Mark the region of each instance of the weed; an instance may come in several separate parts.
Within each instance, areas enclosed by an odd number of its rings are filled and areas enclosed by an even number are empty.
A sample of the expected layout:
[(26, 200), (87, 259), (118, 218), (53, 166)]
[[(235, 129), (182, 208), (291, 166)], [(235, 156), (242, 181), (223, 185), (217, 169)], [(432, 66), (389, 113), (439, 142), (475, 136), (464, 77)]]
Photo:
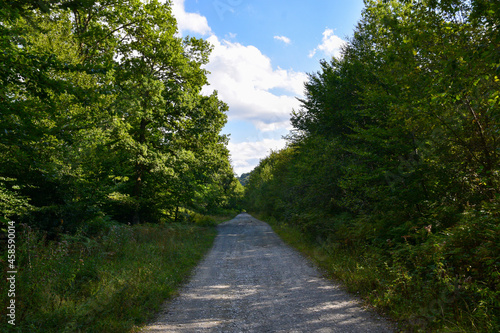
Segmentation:
[[(18, 252), (18, 268), (16, 301), (16, 327), (5, 326), (3, 321), (0, 331), (10, 329), (15, 332), (128, 332), (150, 320), (165, 300), (175, 294), (177, 288), (187, 277), (206, 251), (210, 248), (216, 233), (215, 229), (186, 224), (129, 226), (114, 224), (108, 221), (95, 221), (87, 228), (92, 237), (88, 237), (85, 232), (63, 237), (57, 242), (47, 240), (43, 234), (24, 225), (19, 235)], [(2, 290), (4, 290), (6, 278), (4, 270), (2, 277)], [(7, 304), (6, 293), (2, 293), (2, 304)], [(6, 318), (5, 307), (1, 307), (0, 315)]]
[[(498, 249), (494, 245), (498, 239), (498, 223), (481, 216), (466, 217), (458, 226), (443, 233), (432, 235), (425, 229), (425, 240), (416, 244), (405, 243), (391, 247), (389, 251), (370, 245), (359, 243), (346, 244), (337, 240), (316, 239), (294, 226), (279, 222), (274, 218), (264, 218), (281, 237), (285, 241), (312, 259), (329, 276), (341, 281), (347, 290), (362, 297), (369, 305), (400, 323), (404, 330), (411, 332), (498, 332), (500, 328), (499, 309)], [(417, 229), (414, 233), (424, 233)]]

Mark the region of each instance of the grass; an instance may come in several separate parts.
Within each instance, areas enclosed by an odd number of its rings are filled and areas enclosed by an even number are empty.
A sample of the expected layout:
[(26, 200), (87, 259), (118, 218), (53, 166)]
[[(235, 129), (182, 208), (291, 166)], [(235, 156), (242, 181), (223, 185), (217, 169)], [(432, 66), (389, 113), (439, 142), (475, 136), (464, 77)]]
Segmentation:
[[(42, 234), (25, 226), (19, 231), (17, 247), (18, 272), (16, 284), (16, 326), (7, 325), (5, 319), (1, 322), (0, 331), (23, 332), (133, 332), (153, 318), (163, 303), (176, 294), (178, 288), (189, 276), (192, 270), (212, 245), (216, 235), (216, 228), (189, 224), (143, 225), (131, 226), (111, 224), (95, 238), (83, 235), (67, 236), (56, 242), (48, 242)], [(3, 269), (1, 283), (2, 291), (6, 290), (6, 273)], [(6, 306), (1, 306), (0, 316), (6, 319)], [(2, 304), (8, 304), (7, 293), (2, 292)]]
[[(333, 242), (318, 241), (308, 236), (293, 226), (282, 223), (273, 218), (259, 217), (269, 223), (273, 229), (284, 241), (304, 254), (323, 270), (326, 276), (341, 282), (348, 291), (361, 297), (366, 305), (396, 322), (403, 332), (478, 332), (497, 332), (500, 326), (498, 312), (498, 292), (486, 289), (479, 283), (473, 283), (451, 273), (447, 267), (440, 265), (440, 258), (435, 258), (436, 267), (431, 269), (431, 275), (422, 276), (407, 268), (408, 262), (423, 260), (422, 258), (410, 258), (405, 253), (398, 262), (396, 256), (390, 257), (385, 256), (375, 247), (349, 246)], [(432, 255), (437, 257), (438, 251)]]

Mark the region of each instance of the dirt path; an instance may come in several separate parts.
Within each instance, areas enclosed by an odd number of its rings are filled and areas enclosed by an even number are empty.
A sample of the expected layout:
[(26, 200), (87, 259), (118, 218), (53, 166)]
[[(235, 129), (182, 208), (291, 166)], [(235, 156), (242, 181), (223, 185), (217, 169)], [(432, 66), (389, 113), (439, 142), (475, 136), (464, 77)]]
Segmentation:
[(144, 332), (284, 332), (392, 332), (387, 322), (362, 309), (357, 301), (331, 282), (321, 278), (320, 273), (302, 256), (284, 244), (266, 223), (259, 221), (247, 214), (240, 214), (234, 219), (219, 226), (219, 233), (212, 249), (203, 262), (198, 266), (192, 279), (181, 292), (180, 296), (171, 302), (155, 323), (145, 329)]

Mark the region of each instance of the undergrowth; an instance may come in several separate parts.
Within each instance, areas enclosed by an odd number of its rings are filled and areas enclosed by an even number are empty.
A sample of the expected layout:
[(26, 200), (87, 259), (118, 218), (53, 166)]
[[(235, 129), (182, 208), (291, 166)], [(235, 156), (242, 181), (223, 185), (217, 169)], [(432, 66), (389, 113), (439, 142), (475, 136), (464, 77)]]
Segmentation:
[[(191, 224), (142, 225), (131, 226), (116, 224), (109, 221), (105, 229), (90, 237), (92, 230), (83, 230), (75, 235), (67, 235), (56, 241), (48, 241), (43, 234), (24, 225), (18, 229), (17, 258), (18, 271), (16, 285), (16, 326), (7, 325), (6, 320), (2, 320), (1, 332), (121, 332), (131, 332), (153, 318), (164, 301), (174, 295), (178, 287), (188, 276), (193, 268), (211, 246), (216, 234), (215, 228)], [(6, 271), (3, 269), (1, 287), (6, 290)], [(2, 291), (2, 304), (8, 304), (7, 293)], [(6, 307), (2, 306), (0, 316), (6, 319)]]
[(498, 270), (499, 256), (497, 245), (499, 230), (497, 221), (474, 217), (445, 232), (437, 234), (419, 232), (425, 239), (419, 244), (408, 242), (398, 245), (389, 246), (389, 250), (365, 244), (348, 244), (331, 239), (318, 239), (292, 225), (265, 216), (261, 218), (268, 222), (283, 240), (309, 257), (330, 277), (340, 281), (349, 292), (361, 296), (368, 305), (397, 322), (401, 330), (407, 332), (461, 332), (466, 333), (500, 332), (500, 295), (499, 291), (500, 277)]

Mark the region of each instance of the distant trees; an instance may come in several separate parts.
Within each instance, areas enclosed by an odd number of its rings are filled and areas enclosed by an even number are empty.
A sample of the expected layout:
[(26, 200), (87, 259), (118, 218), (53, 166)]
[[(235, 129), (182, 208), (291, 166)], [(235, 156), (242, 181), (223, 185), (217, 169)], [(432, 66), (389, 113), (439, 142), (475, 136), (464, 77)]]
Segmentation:
[(238, 178), (240, 182), (243, 186), (246, 186), (248, 184), (250, 173), (244, 173)]
[[(436, 263), (429, 257), (429, 244), (443, 244), (439, 251), (447, 274), (457, 277), (455, 282), (469, 278), (489, 286), (489, 303), (497, 287), (494, 277), (499, 268), (498, 257), (491, 245), (499, 242), (500, 186), (500, 67), (499, 3), (488, 1), (367, 1), (363, 16), (349, 44), (344, 49), (340, 58), (321, 62), (321, 71), (310, 75), (301, 109), (292, 114), (293, 131), (289, 136), (288, 147), (267, 157), (250, 175), (246, 193), (247, 206), (255, 211), (260, 211), (296, 226), (318, 238), (362, 248), (367, 245), (386, 256), (388, 262), (405, 252), (412, 274), (424, 277), (435, 276)], [(459, 231), (470, 230), (469, 236)], [(491, 313), (492, 305), (484, 312)], [(474, 247), (473, 255), (467, 247)]]
[(39, 227), (52, 231), (73, 230), (84, 226), (86, 220), (107, 217), (126, 222), (160, 221), (178, 218), (179, 207), (205, 212), (225, 208), (232, 199), (237, 182), (229, 162), (226, 137), (219, 134), (226, 121), (227, 106), (219, 100), (216, 93), (209, 96), (201, 95), (201, 88), (207, 83), (206, 72), (202, 67), (208, 60), (210, 45), (204, 40), (193, 38), (179, 38), (169, 2), (128, 0), (124, 1), (75, 1), (3, 2), (0, 17), (0, 73), (1, 77), (0, 96), (0, 205), (3, 217), (23, 219)]

